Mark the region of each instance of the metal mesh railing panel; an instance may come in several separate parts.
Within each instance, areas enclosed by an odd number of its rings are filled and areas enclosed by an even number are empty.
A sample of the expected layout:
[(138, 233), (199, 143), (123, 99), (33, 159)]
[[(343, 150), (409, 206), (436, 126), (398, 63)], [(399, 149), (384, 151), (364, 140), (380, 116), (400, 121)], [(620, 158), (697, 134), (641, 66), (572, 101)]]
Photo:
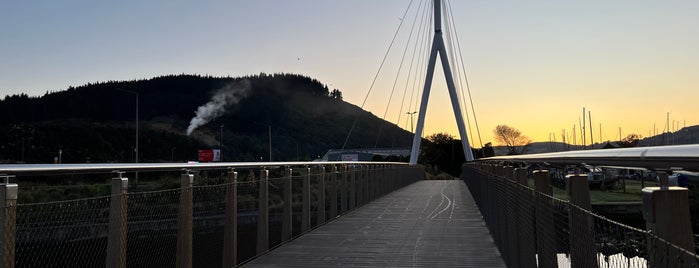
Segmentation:
[(128, 222), (127, 243), (127, 267), (174, 267), (176, 258), (179, 200), (183, 189), (133, 193), (129, 193), (127, 198), (128, 208), (127, 218)]
[(275, 178), (269, 178), (269, 190), (268, 194), (269, 202), (269, 247), (272, 248), (280, 244), (282, 236), (284, 205), (284, 192), (286, 179), (282, 177), (277, 177)]
[(223, 239), (225, 222), (226, 192), (229, 184), (218, 184), (207, 186), (197, 186), (193, 187), (194, 194), (193, 199), (193, 262), (202, 267), (222, 267)]
[(16, 240), (15, 267), (89, 267), (104, 266), (106, 258), (109, 204), (110, 197), (96, 198), (68, 201), (32, 204), (21, 204), (16, 207)]
[(463, 176), (501, 254), (508, 266), (529, 267), (699, 267), (699, 259), (695, 253), (686, 251), (656, 236), (648, 231), (635, 228), (613, 221), (572, 204), (498, 176), (490, 175), (465, 166)]
[[(224, 247), (230, 247), (230, 243), (224, 242), (226, 221), (226, 198), (234, 184), (237, 189), (237, 264), (243, 263), (258, 255), (257, 246), (260, 184), (259, 178), (260, 168), (238, 169), (238, 183), (226, 183), (230, 178), (219, 171), (197, 172), (193, 182), (195, 186), (179, 185), (178, 181), (186, 181), (187, 177), (180, 177), (167, 174), (158, 177), (163, 184), (158, 187), (176, 189), (158, 190), (152, 181), (142, 181), (140, 189), (148, 191), (131, 192), (126, 188), (114, 190), (124, 192), (118, 195), (75, 200), (17, 205), (9, 201), (2, 207), (6, 219), (16, 218), (15, 224), (4, 230), (2, 242), (16, 240), (15, 247), (9, 243), (0, 243), (0, 250), (14, 253), (16, 267), (99, 267), (123, 261), (129, 267), (175, 267), (177, 263), (187, 263), (189, 257), (183, 258), (179, 252), (188, 252), (187, 243), (178, 245), (180, 239), (189, 240), (185, 226), (191, 217), (192, 263), (199, 267), (220, 267), (223, 261), (231, 261), (223, 256)], [(325, 221), (331, 220), (330, 216), (348, 212), (356, 204), (409, 183), (420, 177), (421, 168), (403, 167), (404, 177), (399, 183), (389, 184), (384, 177), (390, 174), (382, 170), (374, 171), (379, 176), (370, 182), (368, 170), (344, 173), (357, 175), (353, 182), (350, 175), (342, 182), (343, 172), (334, 173), (332, 167), (326, 168), (322, 185), (318, 166), (312, 166), (310, 176), (304, 175), (301, 168), (294, 169), (291, 179), (291, 203), (292, 237), (301, 235), (304, 180), (309, 178), (310, 229), (319, 226), (320, 209), (325, 212)], [(268, 183), (269, 213), (269, 247), (273, 248), (282, 242), (281, 236), (285, 201), (284, 195), (287, 179), (282, 168), (270, 170)], [(112, 180), (112, 186), (118, 187), (119, 182)], [(187, 201), (192, 198), (191, 208)], [(124, 179), (121, 185), (126, 186)]]
[(302, 195), (303, 189), (303, 177), (299, 175), (296, 170), (292, 175), (292, 233), (292, 237), (296, 237), (302, 234), (301, 230), (303, 197)]

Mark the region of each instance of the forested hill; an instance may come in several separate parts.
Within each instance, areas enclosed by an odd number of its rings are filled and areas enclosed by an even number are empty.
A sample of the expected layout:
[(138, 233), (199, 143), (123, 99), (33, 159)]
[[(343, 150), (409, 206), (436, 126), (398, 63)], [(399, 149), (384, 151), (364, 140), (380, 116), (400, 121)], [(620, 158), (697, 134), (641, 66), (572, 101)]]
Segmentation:
[[(68, 88), (64, 91), (48, 93), (40, 97), (23, 95), (6, 96), (0, 104), (0, 162), (50, 163), (61, 149), (63, 163), (98, 162), (132, 162), (134, 158), (136, 105), (136, 91), (138, 96), (140, 162), (186, 161), (196, 159), (196, 150), (206, 148), (218, 148), (223, 132), (224, 161), (269, 161), (268, 136), (271, 127), (273, 161), (279, 161), (316, 158), (332, 148), (341, 148), (355, 119), (356, 124), (346, 148), (385, 147), (409, 147), (411, 134), (343, 100), (339, 90), (331, 90), (316, 79), (292, 74), (260, 75), (244, 77), (216, 77), (189, 75), (173, 75), (144, 80), (103, 82)], [(195, 112), (208, 102), (201, 114), (221, 112), (219, 116), (197, 128), (190, 135), (186, 133)], [(217, 111), (211, 105), (223, 108)]]

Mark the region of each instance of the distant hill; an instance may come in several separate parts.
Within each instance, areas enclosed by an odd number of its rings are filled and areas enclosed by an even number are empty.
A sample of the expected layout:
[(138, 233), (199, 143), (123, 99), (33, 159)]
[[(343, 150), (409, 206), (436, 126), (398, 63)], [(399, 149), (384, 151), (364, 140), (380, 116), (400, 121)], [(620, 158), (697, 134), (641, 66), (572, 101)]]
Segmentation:
[[(331, 90), (316, 79), (292, 74), (261, 74), (247, 77), (217, 77), (190, 75), (172, 75), (143, 80), (101, 82), (74, 87), (58, 92), (47, 92), (44, 96), (31, 97), (24, 94), (5, 97), (0, 103), (0, 162), (50, 163), (61, 149), (63, 163), (96, 162), (133, 162), (135, 141), (136, 91), (139, 98), (139, 162), (154, 162), (195, 160), (197, 149), (218, 148), (222, 134), (224, 161), (268, 161), (269, 132), (271, 128), (273, 161), (304, 159), (309, 160), (323, 155), (330, 148), (341, 148), (348, 132), (357, 120), (346, 148), (394, 148), (410, 146), (412, 135), (394, 124), (387, 122), (356, 106), (343, 101), (339, 90)], [(220, 115), (196, 129), (189, 136), (185, 133), (199, 106), (226, 102)]]

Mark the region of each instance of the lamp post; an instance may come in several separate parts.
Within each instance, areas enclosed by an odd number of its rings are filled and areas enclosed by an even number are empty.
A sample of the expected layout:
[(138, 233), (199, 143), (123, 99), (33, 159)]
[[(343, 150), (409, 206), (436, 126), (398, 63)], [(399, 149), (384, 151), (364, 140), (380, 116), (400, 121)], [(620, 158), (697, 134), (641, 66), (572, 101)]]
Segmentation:
[(223, 142), (223, 130), (224, 126), (222, 125), (220, 125), (220, 133), (219, 150), (219, 161), (222, 162), (223, 162), (223, 148), (222, 150)]
[(139, 139), (138, 135), (139, 131), (139, 93), (136, 91), (129, 90), (118, 88), (115, 89), (118, 90), (126, 92), (135, 94), (136, 98), (136, 105), (135, 110), (136, 116), (135, 114), (136, 119), (135, 132), (135, 150), (134, 148), (135, 157), (134, 161), (135, 163), (139, 163)]
[(418, 112), (414, 111), (412, 112), (407, 112), (406, 114), (410, 115), (411, 123), (411, 132), (414, 132), (413, 127), (413, 115), (417, 113)]

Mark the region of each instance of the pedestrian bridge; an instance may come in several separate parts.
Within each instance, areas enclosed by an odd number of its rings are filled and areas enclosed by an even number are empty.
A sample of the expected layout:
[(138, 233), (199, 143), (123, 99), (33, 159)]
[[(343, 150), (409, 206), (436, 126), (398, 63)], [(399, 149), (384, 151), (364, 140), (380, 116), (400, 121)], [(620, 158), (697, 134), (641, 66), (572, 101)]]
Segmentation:
[[(463, 165), (461, 179), (444, 181), (426, 180), (422, 166), (387, 162), (320, 162), (99, 164), (1, 165), (0, 191), (3, 207), (0, 214), (0, 255), (3, 267), (183, 267), (283, 266), (310, 267), (342, 266), (385, 267), (698, 267), (699, 263), (692, 239), (686, 188), (666, 188), (650, 189), (651, 197), (645, 199), (647, 228), (639, 229), (615, 222), (591, 212), (587, 179), (583, 173), (566, 180), (569, 197), (566, 201), (552, 196), (548, 163), (565, 164), (582, 161), (596, 165), (606, 161), (659, 169), (665, 164), (696, 171), (699, 162), (696, 156), (686, 155), (679, 160), (664, 160), (663, 148), (638, 151), (628, 150), (603, 150), (615, 157), (597, 160), (593, 151), (580, 152), (583, 158), (576, 158), (574, 153), (491, 158)], [(525, 169), (522, 162), (542, 164), (534, 169)], [(697, 146), (687, 146), (686, 150), (696, 153)]]

